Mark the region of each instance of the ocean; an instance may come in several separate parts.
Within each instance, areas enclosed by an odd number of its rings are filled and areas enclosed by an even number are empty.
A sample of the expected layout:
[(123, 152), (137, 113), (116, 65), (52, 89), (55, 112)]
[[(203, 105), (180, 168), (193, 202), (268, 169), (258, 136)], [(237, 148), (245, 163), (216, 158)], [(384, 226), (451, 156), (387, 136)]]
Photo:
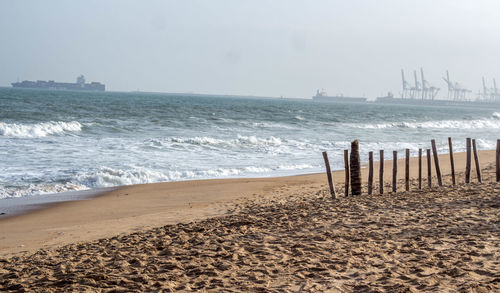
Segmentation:
[(145, 93), (95, 92), (75, 92), (0, 88), (0, 200), (18, 197), (33, 197), (67, 191), (93, 189), (143, 183), (218, 178), (283, 176), (325, 171), (321, 151), (328, 151), (332, 169), (343, 169), (343, 152), (355, 138), (359, 140), (362, 160), (366, 162), (369, 151), (386, 150), (387, 159), (391, 159), (393, 150), (402, 151), (408, 147), (414, 157), (419, 148), (430, 148), (430, 139), (436, 139), (440, 153), (448, 152), (447, 136), (453, 137), (455, 151), (465, 151), (465, 137), (476, 137), (479, 149), (494, 149), (500, 134), (500, 109), (471, 107), (435, 107), (404, 105), (387, 105), (371, 103), (326, 103), (304, 100), (206, 96)]

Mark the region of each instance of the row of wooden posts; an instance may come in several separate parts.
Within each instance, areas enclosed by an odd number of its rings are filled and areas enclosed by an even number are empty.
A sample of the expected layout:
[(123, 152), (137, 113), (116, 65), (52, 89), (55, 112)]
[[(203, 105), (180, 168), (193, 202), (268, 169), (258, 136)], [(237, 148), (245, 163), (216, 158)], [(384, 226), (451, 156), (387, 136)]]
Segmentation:
[[(351, 152), (349, 156), (349, 149), (344, 150), (345, 180), (345, 188), (344, 195), (348, 196), (350, 187), (352, 195), (361, 195), (361, 168), (359, 152), (359, 142), (356, 140), (351, 143)], [(465, 183), (470, 183), (471, 172), (472, 154), (473, 153), (478, 182), (482, 183), (482, 177), (475, 139), (466, 138), (466, 160)], [(431, 145), (438, 184), (443, 185), (441, 172), (435, 140), (433, 138)], [(368, 158), (368, 195), (373, 194), (373, 178), (374, 172), (373, 167), (374, 163), (373, 152), (371, 151)], [(323, 154), (326, 167), (327, 177), (332, 198), (336, 198), (336, 194), (327, 153), (326, 150)], [(410, 150), (406, 148), (405, 157), (405, 190), (410, 191)], [(384, 194), (384, 150), (380, 150), (379, 179), (379, 193)], [(392, 188), (393, 193), (397, 191), (397, 151), (393, 151)], [(450, 156), (452, 184), (456, 185), (454, 158), (452, 141), (451, 137), (448, 137), (449, 152)], [(431, 156), (431, 149), (426, 149), (427, 165), (427, 182), (429, 187), (432, 187)], [(420, 148), (418, 152), (418, 189), (422, 189), (422, 160), (423, 150)], [(496, 152), (496, 181), (500, 183), (500, 140), (498, 138)]]

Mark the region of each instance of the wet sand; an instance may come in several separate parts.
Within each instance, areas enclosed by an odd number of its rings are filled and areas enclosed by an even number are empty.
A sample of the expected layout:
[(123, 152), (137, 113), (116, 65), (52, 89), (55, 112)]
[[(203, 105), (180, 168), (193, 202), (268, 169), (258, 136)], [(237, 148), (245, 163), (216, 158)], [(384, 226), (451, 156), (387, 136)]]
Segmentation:
[[(63, 203), (34, 212), (0, 220), (0, 289), (4, 290), (75, 291), (87, 290), (188, 291), (327, 291), (338, 292), (381, 291), (492, 292), (500, 290), (500, 186), (493, 182), (494, 151), (479, 153), (486, 183), (463, 185), (463, 174), (457, 174), (459, 186), (416, 190), (416, 180), (412, 182), (412, 192), (387, 193), (379, 196), (377, 183), (375, 195), (343, 198), (343, 172), (333, 173), (340, 199), (332, 201), (327, 190), (325, 174), (319, 174), (277, 178), (192, 181), (141, 185), (126, 187), (87, 201)], [(448, 154), (440, 157), (443, 175), (449, 173)], [(392, 161), (386, 163), (386, 191), (389, 191)], [(457, 172), (463, 172), (464, 155), (456, 155)], [(403, 161), (399, 161), (399, 179), (404, 177)], [(416, 159), (412, 159), (411, 173), (416, 176)], [(450, 186), (451, 179), (445, 175), (444, 184)], [(404, 183), (400, 180), (398, 189), (403, 191)], [(376, 164), (375, 181), (379, 178)]]

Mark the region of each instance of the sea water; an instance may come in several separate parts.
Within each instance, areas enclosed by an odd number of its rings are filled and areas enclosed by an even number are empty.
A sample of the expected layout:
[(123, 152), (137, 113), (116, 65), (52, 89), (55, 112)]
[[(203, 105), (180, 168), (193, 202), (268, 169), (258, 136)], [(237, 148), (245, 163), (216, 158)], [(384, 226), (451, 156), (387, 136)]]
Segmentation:
[(466, 137), (476, 137), (479, 149), (493, 149), (500, 134), (500, 109), (471, 107), (436, 107), (405, 105), (388, 105), (372, 103), (328, 103), (302, 100), (140, 93), (98, 92), (77, 92), (0, 88), (0, 199), (16, 197), (32, 197), (42, 194), (144, 183), (214, 178), (279, 176), (319, 172), (324, 170), (322, 151), (328, 151), (333, 170), (343, 168), (343, 152), (355, 138), (359, 140), (362, 160), (366, 162), (369, 151), (385, 150), (388, 159), (393, 150), (402, 151), (408, 147), (414, 156), (419, 148), (430, 148), (430, 139), (436, 139), (439, 152), (447, 152), (447, 136), (453, 137), (455, 151), (464, 151)]

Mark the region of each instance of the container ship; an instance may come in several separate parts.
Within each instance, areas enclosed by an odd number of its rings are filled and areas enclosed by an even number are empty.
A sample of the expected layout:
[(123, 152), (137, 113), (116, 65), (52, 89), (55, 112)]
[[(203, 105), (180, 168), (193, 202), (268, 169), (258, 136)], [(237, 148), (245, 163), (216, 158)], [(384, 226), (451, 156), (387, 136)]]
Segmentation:
[(315, 101), (330, 102), (366, 102), (367, 98), (357, 97), (348, 97), (341, 95), (332, 96), (328, 96), (326, 92), (323, 90), (317, 90), (317, 93), (311, 98)]
[(82, 74), (76, 78), (76, 83), (72, 83), (56, 82), (52, 80), (46, 81), (39, 80), (35, 81), (31, 81), (25, 80), (26, 81), (12, 83), (13, 88), (23, 88), (40, 89), (63, 90), (88, 91), (105, 91), (105, 85), (99, 82), (94, 82), (86, 83), (85, 78)]

